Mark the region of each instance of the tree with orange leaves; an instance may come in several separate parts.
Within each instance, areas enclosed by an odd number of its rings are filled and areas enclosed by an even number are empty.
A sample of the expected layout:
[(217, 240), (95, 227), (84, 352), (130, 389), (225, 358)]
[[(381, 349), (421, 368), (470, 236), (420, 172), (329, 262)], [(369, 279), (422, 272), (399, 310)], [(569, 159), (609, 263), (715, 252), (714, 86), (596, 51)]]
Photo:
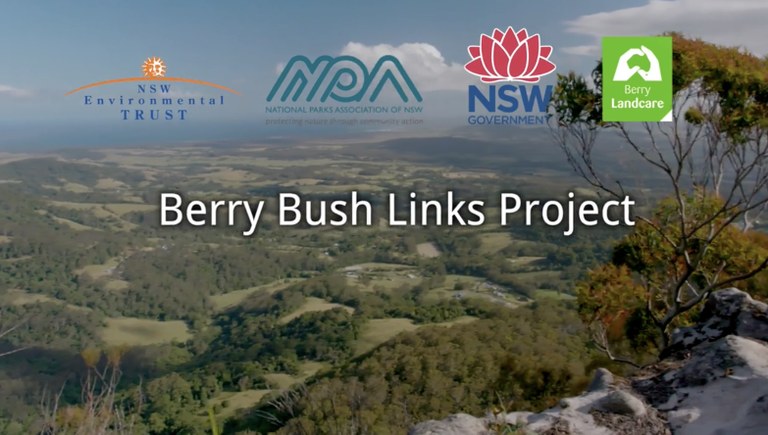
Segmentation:
[[(582, 287), (580, 303), (598, 311), (635, 310), (626, 323), (636, 329), (638, 324), (629, 320), (642, 318), (641, 324), (655, 326), (659, 349), (666, 346), (672, 329), (684, 323), (693, 310), (715, 290), (737, 284), (748, 285), (748, 280), (763, 279), (768, 263), (768, 249), (751, 230), (768, 207), (768, 61), (736, 48), (723, 47), (671, 33), (673, 40), (673, 89), (675, 96), (672, 123), (643, 123), (633, 127), (623, 123), (602, 122), (602, 66), (599, 62), (592, 74), (592, 82), (573, 72), (560, 76), (551, 102), (550, 125), (553, 135), (575, 171), (603, 194), (620, 198), (626, 195), (626, 180), (608, 181), (604, 168), (599, 168), (594, 157), (600, 152), (597, 139), (602, 132), (613, 130), (650, 170), (658, 171), (668, 182), (670, 198), (661, 202), (651, 216), (637, 216), (638, 226), (616, 247), (612, 266), (593, 272)], [(616, 303), (614, 294), (622, 287), (624, 301)], [(601, 329), (606, 329), (606, 318), (584, 319), (602, 324)], [(609, 343), (598, 333), (596, 341), (604, 348)], [(642, 304), (636, 307), (639, 288)], [(609, 357), (617, 359), (607, 348)]]

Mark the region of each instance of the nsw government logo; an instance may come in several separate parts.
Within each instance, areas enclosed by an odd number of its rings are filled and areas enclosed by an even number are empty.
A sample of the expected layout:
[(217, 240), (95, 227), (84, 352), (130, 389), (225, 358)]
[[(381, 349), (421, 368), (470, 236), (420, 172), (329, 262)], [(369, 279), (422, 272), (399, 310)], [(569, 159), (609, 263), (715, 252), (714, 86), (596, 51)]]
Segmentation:
[(422, 97), (419, 91), (398, 59), (390, 55), (382, 56), (372, 65), (367, 65), (356, 57), (345, 55), (335, 57), (324, 55), (313, 60), (303, 55), (296, 55), (282, 69), (267, 97), (266, 124), (271, 125), (315, 126), (332, 125), (336, 126), (421, 124), (424, 120), (411, 118), (422, 111)]
[[(84, 85), (65, 94), (66, 96), (85, 91), (81, 101), (84, 106), (114, 108), (118, 118), (124, 121), (186, 121), (190, 116), (190, 112), (198, 107), (207, 108), (223, 106), (225, 102), (224, 94), (210, 95), (196, 95), (186, 90), (172, 88), (172, 83), (182, 83), (210, 87), (228, 93), (239, 95), (237, 91), (215, 83), (194, 79), (178, 77), (167, 77), (167, 66), (164, 60), (154, 56), (146, 59), (141, 66), (142, 76), (112, 79)], [(135, 92), (105, 95), (89, 93), (95, 88), (136, 82)]]
[[(464, 67), (466, 71), (480, 78), (481, 82), (489, 85), (483, 87), (472, 85), (468, 86), (468, 123), (472, 125), (546, 125), (546, 113), (553, 89), (553, 85), (537, 85), (543, 77), (555, 71), (556, 65), (549, 59), (553, 51), (553, 46), (543, 45), (539, 34), (529, 34), (525, 28), (516, 31), (511, 26), (504, 31), (495, 28), (491, 35), (481, 34), (479, 45), (472, 45), (467, 48), (471, 59)], [(513, 82), (523, 83), (518, 85)]]

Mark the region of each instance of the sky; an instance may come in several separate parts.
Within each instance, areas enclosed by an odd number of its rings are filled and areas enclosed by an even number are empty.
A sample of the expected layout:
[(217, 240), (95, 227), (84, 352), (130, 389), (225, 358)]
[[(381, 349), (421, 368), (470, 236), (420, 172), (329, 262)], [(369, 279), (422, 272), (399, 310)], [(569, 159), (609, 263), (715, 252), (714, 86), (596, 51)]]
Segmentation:
[[(477, 44), (482, 33), (490, 34), (494, 28), (524, 28), (541, 35), (542, 43), (554, 46), (551, 58), (559, 71), (589, 72), (598, 56), (601, 35), (654, 35), (671, 29), (721, 44), (740, 46), (762, 56), (768, 54), (768, 43), (763, 26), (768, 20), (768, 3), (763, 0), (631, 0), (473, 1), (446, 0), (439, 2), (392, 0), (381, 2), (328, 0), (320, 2), (207, 1), (197, 0), (136, 1), (96, 0), (74, 2), (5, 0), (0, 9), (0, 146), (32, 144), (69, 145), (151, 140), (184, 141), (195, 139), (212, 140), (259, 135), (264, 126), (266, 97), (282, 66), (293, 56), (353, 55), (369, 64), (385, 53), (397, 56), (424, 97), (424, 119), (442, 119), (441, 127), (466, 122), (467, 84), (477, 84), (477, 79), (464, 71), (468, 45)], [(240, 95), (227, 94), (223, 107), (195, 109), (184, 122), (123, 121), (117, 108), (85, 107), (83, 96), (136, 96), (136, 84), (111, 85), (67, 96), (63, 95), (80, 86), (104, 80), (141, 76), (141, 63), (149, 56), (158, 56), (166, 62), (169, 76), (203, 80), (236, 89)], [(219, 96), (222, 91), (188, 84), (172, 84), (176, 96)]]

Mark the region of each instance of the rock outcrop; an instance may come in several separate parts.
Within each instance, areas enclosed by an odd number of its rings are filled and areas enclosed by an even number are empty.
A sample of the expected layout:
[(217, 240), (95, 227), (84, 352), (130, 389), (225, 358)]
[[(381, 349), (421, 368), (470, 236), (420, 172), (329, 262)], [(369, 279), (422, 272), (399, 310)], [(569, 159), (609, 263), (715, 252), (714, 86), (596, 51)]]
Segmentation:
[(597, 435), (659, 435), (664, 434), (687, 435), (768, 435), (768, 305), (754, 300), (748, 294), (736, 289), (728, 289), (712, 293), (706, 302), (696, 326), (679, 329), (673, 333), (670, 344), (660, 363), (640, 371), (630, 379), (619, 381), (607, 370), (599, 368), (586, 392), (579, 396), (562, 399), (558, 406), (539, 413), (517, 412), (480, 418), (460, 413), (439, 421), (429, 421), (418, 424), (409, 431), (409, 435), (484, 435), (488, 434)]

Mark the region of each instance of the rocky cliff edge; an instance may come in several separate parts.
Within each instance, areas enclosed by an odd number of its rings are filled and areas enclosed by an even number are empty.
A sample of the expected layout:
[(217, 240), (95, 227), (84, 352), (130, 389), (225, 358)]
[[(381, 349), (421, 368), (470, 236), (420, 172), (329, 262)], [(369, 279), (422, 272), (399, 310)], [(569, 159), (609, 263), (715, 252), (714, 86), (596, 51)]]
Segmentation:
[(439, 421), (432, 420), (418, 424), (409, 431), (409, 435), (486, 435), (495, 434), (516, 435), (529, 434), (552, 435), (667, 435), (768, 435), (768, 305), (752, 299), (748, 294), (736, 289), (727, 289), (712, 293), (705, 304), (697, 325), (675, 330), (660, 363), (641, 370), (630, 378), (621, 380), (605, 369), (598, 369), (587, 391), (578, 396), (562, 399), (558, 406), (539, 413), (517, 412), (480, 418), (464, 414), (456, 414)]

